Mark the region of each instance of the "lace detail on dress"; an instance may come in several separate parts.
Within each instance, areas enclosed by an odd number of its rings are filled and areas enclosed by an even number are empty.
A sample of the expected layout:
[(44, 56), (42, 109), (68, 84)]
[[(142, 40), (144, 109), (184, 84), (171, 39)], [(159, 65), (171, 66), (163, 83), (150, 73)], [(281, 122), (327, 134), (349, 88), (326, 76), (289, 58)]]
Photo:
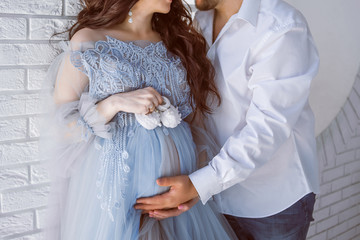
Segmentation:
[(90, 95), (96, 99), (103, 99), (111, 95), (116, 93), (129, 91), (150, 86), (157, 90), (160, 94), (165, 96), (170, 100), (172, 105), (178, 107), (183, 118), (190, 114), (192, 109), (189, 103), (190, 89), (186, 80), (186, 72), (181, 62), (180, 58), (168, 52), (163, 42), (151, 43), (149, 41), (147, 46), (143, 47), (137, 45), (133, 42), (124, 42), (114, 38), (107, 36), (107, 41), (97, 41), (93, 49), (89, 49), (83, 52), (79, 51), (74, 51), (71, 55), (71, 61), (76, 68), (88, 75), (90, 83), (90, 87), (89, 91)]
[[(144, 47), (139, 46), (133, 42), (124, 42), (108, 36), (106, 41), (97, 41), (94, 48), (83, 51), (73, 51), (71, 55), (71, 61), (73, 65), (89, 77), (89, 93), (92, 98), (100, 100), (116, 93), (126, 92), (150, 86), (157, 90), (160, 94), (166, 97), (170, 100), (171, 104), (178, 108), (183, 119), (193, 111), (190, 105), (190, 89), (187, 83), (185, 69), (182, 64), (180, 58), (168, 52), (163, 42), (152, 43), (150, 42)], [(115, 126), (115, 130), (111, 139), (105, 139), (102, 146), (102, 151), (100, 159), (102, 165), (98, 172), (97, 185), (99, 189), (98, 197), (101, 202), (101, 208), (108, 211), (110, 218), (113, 219), (113, 210), (123, 207), (126, 189), (128, 182), (131, 177), (131, 163), (127, 162), (129, 155), (126, 149), (127, 138), (131, 137), (133, 133), (133, 129), (138, 126), (134, 114), (121, 112), (114, 117)], [(164, 133), (168, 134), (167, 128), (163, 128)]]
[(99, 170), (96, 184), (99, 189), (98, 199), (101, 201), (101, 208), (107, 211), (111, 220), (114, 220), (113, 208), (117, 209), (123, 207), (124, 203), (126, 189), (128, 185), (130, 169), (131, 171), (130, 164), (127, 160), (129, 155), (125, 147), (127, 141), (126, 141), (130, 134), (133, 130), (123, 126), (129, 126), (132, 121), (133, 123), (132, 115), (122, 113), (122, 118), (123, 124), (115, 127), (119, 128), (115, 132), (111, 139), (104, 142), (103, 149), (100, 158), (102, 162), (101, 168)]

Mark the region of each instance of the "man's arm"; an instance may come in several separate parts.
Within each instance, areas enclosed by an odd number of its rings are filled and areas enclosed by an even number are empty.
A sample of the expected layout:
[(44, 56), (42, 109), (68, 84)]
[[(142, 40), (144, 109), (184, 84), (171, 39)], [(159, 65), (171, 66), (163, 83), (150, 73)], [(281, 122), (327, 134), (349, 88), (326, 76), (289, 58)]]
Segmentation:
[(210, 197), (244, 180), (255, 170), (271, 159), (274, 154), (289, 137), (304, 107), (307, 103), (311, 81), (318, 71), (318, 55), (312, 39), (305, 23), (292, 23), (278, 28), (264, 38), (262, 44), (253, 49), (253, 58), (249, 60), (247, 69), (249, 73), (248, 88), (252, 90), (252, 99), (246, 115), (246, 125), (241, 129), (228, 138), (218, 155), (206, 166), (189, 175), (189, 179), (185, 176), (178, 178), (166, 178), (167, 183), (171, 182), (170, 186), (176, 185), (177, 191), (171, 191), (153, 198), (142, 198), (137, 201), (142, 205), (136, 205), (142, 209), (146, 207), (167, 208), (174, 208), (194, 197), (194, 188), (204, 205)]
[(240, 131), (236, 132), (226, 141), (219, 154), (205, 167), (191, 174), (190, 178), (198, 192), (202, 202), (205, 204), (210, 197), (246, 179), (255, 169), (260, 167), (269, 161), (275, 153), (290, 136), (293, 128), (308, 101), (311, 81), (318, 71), (318, 55), (305, 23), (293, 23), (275, 30), (264, 40), (264, 44), (252, 49), (255, 53), (249, 64), (249, 71), (248, 88), (252, 90), (252, 98), (246, 116), (246, 124)]

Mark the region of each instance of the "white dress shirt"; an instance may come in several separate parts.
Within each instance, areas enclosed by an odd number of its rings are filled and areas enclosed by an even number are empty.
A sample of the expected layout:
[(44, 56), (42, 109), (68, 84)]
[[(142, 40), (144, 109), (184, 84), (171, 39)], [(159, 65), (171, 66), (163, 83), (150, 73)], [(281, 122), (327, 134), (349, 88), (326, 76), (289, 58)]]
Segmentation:
[(277, 213), (287, 208), (310, 192), (318, 192), (318, 164), (316, 154), (316, 145), (314, 133), (314, 117), (308, 102), (309, 91), (311, 82), (318, 70), (319, 61), (317, 51), (305, 20), (301, 13), (281, 0), (244, 0), (239, 12), (233, 15), (222, 29), (214, 43), (212, 42), (214, 10), (197, 12), (195, 18), (209, 46), (208, 55), (216, 70), (216, 82), (223, 102), (208, 119), (206, 123), (207, 129), (221, 147), (219, 154), (213, 158), (208, 165), (191, 174), (190, 178), (204, 204), (213, 196), (221, 211), (226, 214), (244, 217), (266, 217)]

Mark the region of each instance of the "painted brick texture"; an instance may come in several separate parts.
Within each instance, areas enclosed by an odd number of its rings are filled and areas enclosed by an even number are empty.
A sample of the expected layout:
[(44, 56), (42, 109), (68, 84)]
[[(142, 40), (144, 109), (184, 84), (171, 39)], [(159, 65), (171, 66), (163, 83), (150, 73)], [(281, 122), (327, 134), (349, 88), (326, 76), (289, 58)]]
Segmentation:
[[(49, 64), (59, 51), (57, 44), (59, 40), (64, 39), (64, 34), (53, 38), (53, 44), (49, 45), (49, 38), (55, 31), (60, 32), (72, 23), (79, 8), (76, 0), (0, 0), (0, 7), (0, 239), (9, 240), (32, 239), (40, 240), (45, 238), (42, 231), (44, 224), (44, 214), (49, 188), (49, 181), (45, 170), (37, 156), (38, 152), (39, 123), (41, 119), (42, 110), (39, 106), (43, 81)], [(321, 177), (321, 192), (317, 197), (316, 207), (314, 215), (315, 220), (312, 224), (308, 236), (309, 240), (321, 240), (328, 239), (339, 240), (360, 239), (360, 72), (356, 79), (353, 90), (339, 114), (329, 127), (317, 138)]]
[(53, 43), (49, 45), (49, 39), (56, 31), (60, 32), (71, 24), (78, 9), (75, 1), (57, 0), (0, 0), (0, 7), (0, 239), (35, 240), (45, 239), (42, 230), (44, 226), (44, 215), (49, 189), (49, 180), (43, 165), (38, 156), (39, 150), (39, 122), (43, 111), (40, 106), (40, 99), (47, 67), (59, 51), (57, 43), (64, 38), (64, 34), (53, 38)]
[(317, 144), (321, 175), (321, 192), (317, 197), (316, 206), (314, 216), (315, 220), (312, 224), (308, 236), (308, 240), (326, 239), (341, 240), (360, 239), (360, 148), (360, 110), (360, 70), (356, 77), (353, 89), (343, 107), (337, 116), (330, 125), (317, 139)]

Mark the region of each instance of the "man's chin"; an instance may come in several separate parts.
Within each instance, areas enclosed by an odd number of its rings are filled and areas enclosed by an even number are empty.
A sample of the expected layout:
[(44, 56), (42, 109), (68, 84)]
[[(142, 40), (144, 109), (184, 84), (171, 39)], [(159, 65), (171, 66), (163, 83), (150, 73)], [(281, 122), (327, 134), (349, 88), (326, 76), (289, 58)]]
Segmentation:
[(195, 0), (195, 6), (198, 10), (203, 11), (205, 11), (213, 9), (217, 6), (218, 1), (216, 0)]

